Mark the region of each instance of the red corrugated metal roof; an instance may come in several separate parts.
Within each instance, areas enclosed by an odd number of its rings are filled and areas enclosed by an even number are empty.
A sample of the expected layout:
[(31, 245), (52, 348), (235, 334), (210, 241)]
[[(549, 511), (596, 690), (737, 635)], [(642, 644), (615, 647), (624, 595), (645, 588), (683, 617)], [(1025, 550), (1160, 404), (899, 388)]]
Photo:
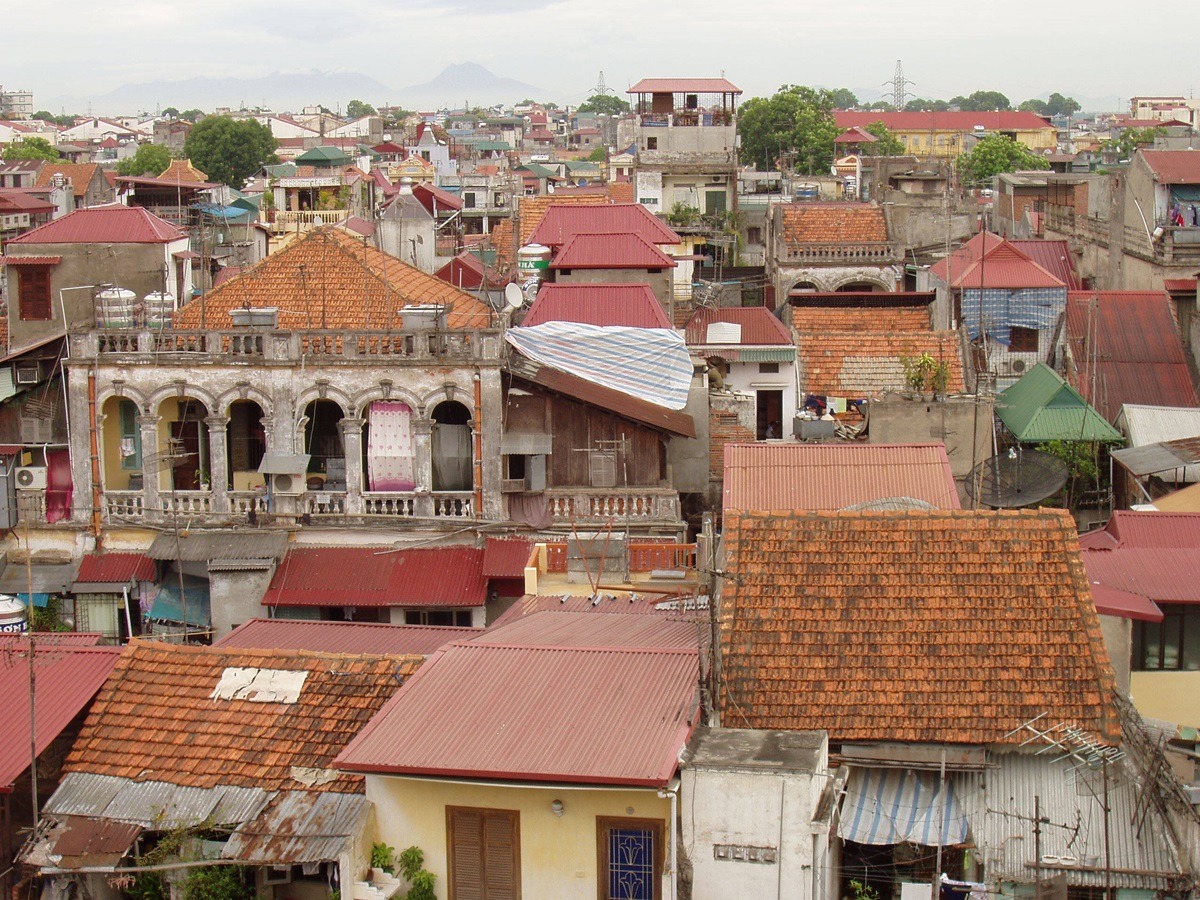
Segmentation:
[(948, 258), (941, 260), (930, 267), (930, 272), (945, 282), (952, 283), (972, 264), (979, 259), (984, 249), (990, 249), (1003, 243), (1005, 239), (990, 232), (980, 232), (967, 241), (963, 246), (952, 252)]
[(914, 498), (941, 509), (960, 509), (960, 501), (944, 444), (865, 444), (731, 443), (725, 445), (723, 504), (725, 512), (779, 510), (798, 512), (833, 510), (888, 498)]
[(533, 382), (555, 391), (609, 411), (617, 415), (684, 437), (696, 437), (695, 424), (691, 416), (684, 411), (671, 410), (653, 403), (551, 368), (544, 365), (533, 378)]
[(1173, 279), (1164, 279), (1164, 289), (1170, 292), (1184, 292), (1195, 293), (1197, 289), (1198, 278)]
[(528, 563), (534, 544), (530, 541), (518, 538), (506, 539), (488, 537), (485, 544), (482, 566), (482, 574), (487, 578), (523, 578), (525, 568)]
[(396, 550), (390, 547), (293, 547), (286, 555), (263, 598), (263, 606), (451, 607), (458, 608), (482, 606), (487, 600), (487, 583), (482, 573), (483, 550), (467, 547)]
[(838, 128), (847, 129), (857, 126), (865, 127), (875, 122), (881, 122), (892, 132), (935, 131), (973, 132), (977, 125), (982, 125), (986, 131), (1012, 131), (1049, 129), (1054, 127), (1045, 119), (1031, 112), (1009, 111), (964, 112), (958, 111), (935, 112), (927, 111), (909, 112), (863, 111), (834, 110), (833, 117)]
[(551, 269), (624, 269), (660, 269), (677, 267), (677, 263), (655, 246), (636, 234), (600, 234), (578, 233), (569, 237), (551, 263)]
[(685, 338), (688, 345), (703, 345), (708, 343), (707, 330), (709, 325), (715, 323), (728, 323), (741, 325), (741, 337), (737, 344), (741, 346), (793, 345), (793, 338), (789, 330), (766, 307), (723, 307), (716, 309), (701, 308), (696, 311), (686, 325)]
[[(542, 611), (516, 618), (502, 625), (498, 623), (479, 636), (471, 639), (473, 643), (541, 647), (609, 648), (664, 648), (689, 649), (697, 647), (698, 633), (695, 621), (667, 616), (650, 616), (634, 613), (622, 613), (621, 606), (633, 606), (626, 597), (623, 603), (619, 597), (611, 615), (599, 616), (583, 612), (552, 610)], [(602, 605), (612, 601), (600, 600)]]
[(368, 623), (277, 619), (251, 619), (212, 645), (221, 648), (234, 647), (250, 649), (304, 651), (335, 653), (382, 655), (429, 655), (451, 641), (469, 638), (478, 631), (472, 628), (442, 627)]
[(1123, 404), (1141, 404), (1192, 408), (1199, 404), (1168, 296), (1164, 291), (1091, 291), (1069, 293), (1065, 328), (1075, 370), (1072, 382), (1084, 397), (1110, 422), (1115, 421)]
[(1200, 514), (1153, 512), (1116, 511), (1105, 527), (1080, 536), (1082, 555), (1090, 581), (1106, 587), (1142, 595), (1156, 602), (1200, 603), (1200, 587), (1196, 581), (1196, 572), (1200, 571)]
[(463, 203), (460, 197), (450, 193), (434, 185), (423, 183), (413, 186), (413, 194), (431, 214), (435, 214), (435, 203), (437, 211), (462, 209)]
[(1092, 582), (1092, 595), (1098, 614), (1160, 623), (1164, 617), (1162, 611), (1154, 602), (1140, 594), (1105, 586), (1096, 582)]
[(550, 205), (529, 238), (529, 242), (557, 248), (575, 234), (637, 234), (651, 244), (666, 245), (679, 244), (681, 237), (639, 203), (589, 204), (562, 203)]
[(35, 266), (44, 265), (58, 265), (62, 261), (62, 256), (32, 255), (28, 256), (7, 254), (0, 257), (0, 265), (18, 266), (23, 265)]
[(726, 79), (722, 78), (643, 78), (627, 90), (627, 94), (648, 93), (725, 93), (741, 94), (742, 90)]
[(1079, 290), (1082, 284), (1075, 270), (1068, 241), (1050, 240), (1013, 240), (1009, 241), (1014, 247), (1067, 285), (1069, 290)]
[(958, 277), (950, 283), (957, 288), (1041, 288), (1066, 287), (1066, 283), (1035, 262), (1008, 242), (1004, 241), (988, 250), (983, 257), (969, 264)]
[(186, 232), (156, 216), (144, 208), (113, 204), (109, 205), (77, 209), (63, 217), (45, 224), (11, 240), (9, 244), (26, 245), (39, 244), (110, 243), (167, 243), (187, 237)]
[(6, 207), (13, 210), (28, 212), (40, 212), (51, 211), (55, 209), (55, 205), (28, 192), (20, 189), (0, 189), (0, 207)]
[(79, 583), (99, 583), (119, 585), (126, 583), (135, 578), (139, 581), (154, 581), (156, 573), (154, 562), (142, 553), (114, 553), (88, 553), (83, 556), (75, 581)]
[(1141, 150), (1143, 157), (1158, 182), (1162, 184), (1200, 184), (1200, 152), (1193, 150)]
[(683, 610), (658, 607), (667, 603), (679, 604), (679, 596), (658, 594), (603, 592), (599, 600), (584, 594), (526, 595), (511, 606), (493, 622), (490, 631), (510, 624), (522, 618), (542, 612), (563, 612), (595, 614), (648, 615), (690, 622), (694, 629), (696, 620), (708, 621), (707, 608), (696, 609), (691, 595), (686, 596)]
[[(39, 637), (35, 639), (36, 719), (37, 752), (41, 754), (97, 694), (121, 654), (121, 648), (65, 645), (60, 642), (48, 647)], [(11, 785), (30, 764), (29, 666), (28, 661), (29, 643), (27, 639), (3, 638), (0, 643), (6, 663), (0, 666), (0, 716), (6, 724), (0, 731), (0, 789)]]
[[(336, 765), (345, 770), (524, 781), (663, 787), (676, 773), (680, 753), (692, 731), (698, 715), (698, 649), (614, 649), (596, 646), (535, 646), (455, 643), (435, 655), (413, 676), (338, 757)], [(628, 634), (627, 625), (605, 615), (596, 620), (614, 620), (614, 627)], [(590, 629), (586, 641), (595, 644), (599, 635)]]
[(616, 284), (566, 284), (544, 283), (539, 291), (537, 298), (522, 321), (523, 326), (530, 327), (552, 321), (561, 321), (604, 326), (623, 326), (645, 328), (674, 328), (671, 322), (648, 284), (642, 283)]

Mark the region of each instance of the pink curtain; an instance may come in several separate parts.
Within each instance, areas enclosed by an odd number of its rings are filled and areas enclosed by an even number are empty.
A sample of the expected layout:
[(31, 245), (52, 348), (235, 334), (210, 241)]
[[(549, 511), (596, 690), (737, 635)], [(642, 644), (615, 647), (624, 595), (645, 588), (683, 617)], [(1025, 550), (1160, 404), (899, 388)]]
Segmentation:
[(377, 401), (370, 404), (367, 455), (369, 491), (412, 491), (416, 486), (414, 475), (414, 452), (411, 423), (412, 411), (406, 403), (392, 401)]
[(73, 485), (69, 452), (65, 449), (48, 451), (47, 458), (46, 520), (50, 524), (70, 518), (73, 494)]

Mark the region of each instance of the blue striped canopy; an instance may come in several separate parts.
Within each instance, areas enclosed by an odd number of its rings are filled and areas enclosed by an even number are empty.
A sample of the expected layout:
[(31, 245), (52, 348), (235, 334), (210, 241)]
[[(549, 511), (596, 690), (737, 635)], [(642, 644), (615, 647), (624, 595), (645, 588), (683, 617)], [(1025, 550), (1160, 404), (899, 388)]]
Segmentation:
[(842, 839), (873, 845), (912, 843), (927, 846), (964, 844), (968, 836), (968, 821), (949, 781), (945, 783), (943, 792), (939, 792), (939, 773), (880, 769), (865, 769), (854, 767), (850, 772), (838, 827), (838, 834)]

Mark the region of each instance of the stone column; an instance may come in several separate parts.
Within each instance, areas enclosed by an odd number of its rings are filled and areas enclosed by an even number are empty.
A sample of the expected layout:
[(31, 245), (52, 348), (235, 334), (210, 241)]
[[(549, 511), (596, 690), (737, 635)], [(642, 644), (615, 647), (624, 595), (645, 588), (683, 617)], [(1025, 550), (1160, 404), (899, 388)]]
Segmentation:
[(228, 416), (210, 415), (204, 419), (208, 426), (209, 446), (209, 469), (211, 492), (211, 511), (216, 514), (227, 514), (230, 510), (228, 493), (229, 487), (229, 472), (227, 448), (227, 427), (230, 420)]
[(433, 420), (429, 418), (415, 418), (411, 418), (414, 448), (414, 477), (417, 496), (415, 506), (416, 513), (421, 516), (433, 517), (433, 506), (430, 494), (432, 490), (432, 434)]
[(339, 423), (342, 435), (343, 451), (345, 455), (346, 489), (346, 509), (348, 513), (361, 513), (363, 506), (362, 500), (363, 482), (362, 459), (362, 436), (363, 418), (344, 417)]
[(165, 468), (169, 469), (172, 461), (167, 456), (166, 450), (158, 446), (158, 427), (160, 416), (153, 414), (145, 414), (137, 416), (137, 421), (140, 431), (143, 466), (143, 503), (144, 517), (149, 521), (160, 521), (162, 513), (159, 498), (159, 472)]

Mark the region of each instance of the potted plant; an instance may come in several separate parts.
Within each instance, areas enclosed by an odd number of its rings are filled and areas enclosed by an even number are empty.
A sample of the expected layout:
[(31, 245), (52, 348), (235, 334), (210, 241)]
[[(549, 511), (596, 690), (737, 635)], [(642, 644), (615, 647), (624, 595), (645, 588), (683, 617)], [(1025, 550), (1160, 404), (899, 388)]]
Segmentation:
[(393, 864), (395, 848), (382, 842), (376, 842), (372, 844), (370, 855), (370, 864), (373, 882), (381, 882), (386, 881), (393, 871)]
[(950, 371), (948, 365), (943, 361), (938, 361), (930, 377), (931, 386), (934, 392), (935, 399), (941, 400), (945, 399), (948, 383)]

